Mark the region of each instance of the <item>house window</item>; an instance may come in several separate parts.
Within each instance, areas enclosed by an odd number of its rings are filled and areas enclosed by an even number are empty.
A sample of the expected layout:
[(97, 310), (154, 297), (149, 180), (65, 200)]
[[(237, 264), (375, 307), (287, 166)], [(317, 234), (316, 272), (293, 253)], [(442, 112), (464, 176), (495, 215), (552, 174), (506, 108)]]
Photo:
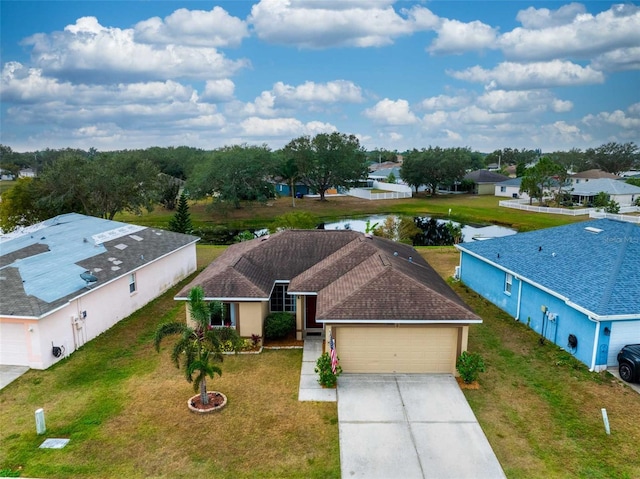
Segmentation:
[(129, 288), (130, 294), (132, 294), (137, 291), (136, 282), (136, 275), (135, 273), (131, 273), (129, 277)]
[(284, 283), (275, 283), (270, 299), (270, 311), (275, 312), (295, 312), (296, 308), (295, 296), (287, 294), (288, 284)]
[(211, 326), (216, 327), (221, 327), (226, 326), (235, 328), (237, 324), (237, 309), (235, 303), (218, 303), (222, 308), (222, 314), (212, 312), (210, 319)]
[(506, 192), (506, 188), (505, 186), (501, 186), (500, 188), (500, 192)]
[(505, 280), (505, 293), (510, 295), (512, 290), (512, 284), (513, 278), (512, 274), (508, 273), (506, 273)]

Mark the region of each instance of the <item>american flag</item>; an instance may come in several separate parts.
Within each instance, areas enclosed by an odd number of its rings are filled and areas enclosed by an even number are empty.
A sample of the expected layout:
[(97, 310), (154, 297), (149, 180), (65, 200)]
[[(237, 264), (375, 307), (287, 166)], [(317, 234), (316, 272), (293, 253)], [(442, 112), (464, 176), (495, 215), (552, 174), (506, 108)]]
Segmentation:
[(330, 348), (331, 366), (333, 374), (336, 374), (336, 370), (338, 363), (337, 353), (335, 347), (335, 341), (333, 337), (330, 337)]

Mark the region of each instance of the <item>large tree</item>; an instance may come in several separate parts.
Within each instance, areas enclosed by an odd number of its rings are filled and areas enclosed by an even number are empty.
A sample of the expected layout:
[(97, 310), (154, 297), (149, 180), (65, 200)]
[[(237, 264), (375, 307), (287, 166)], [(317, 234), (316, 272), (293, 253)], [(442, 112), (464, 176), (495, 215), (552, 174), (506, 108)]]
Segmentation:
[(564, 168), (547, 157), (543, 157), (532, 167), (527, 169), (521, 183), (520, 192), (525, 192), (529, 195), (531, 204), (533, 199), (538, 199), (541, 204), (545, 195), (550, 192), (553, 187), (557, 187), (557, 197), (561, 196), (561, 192), (566, 182), (567, 176), (567, 172)]
[(298, 168), (300, 181), (321, 196), (319, 200), (324, 201), (326, 192), (329, 188), (350, 187), (354, 183), (367, 177), (368, 172), (366, 155), (357, 138), (353, 135), (348, 135), (335, 132), (330, 134), (322, 133), (312, 138), (308, 136), (296, 138), (286, 145), (283, 151), (284, 157), (293, 158)]
[(622, 144), (614, 142), (609, 142), (594, 149), (592, 148), (586, 150), (585, 155), (589, 161), (593, 168), (597, 168), (613, 174), (619, 174), (624, 171), (629, 170), (634, 163), (638, 161), (639, 156), (638, 151), (638, 147), (632, 142)]
[(407, 153), (400, 171), (401, 178), (409, 185), (417, 189), (420, 185), (425, 185), (432, 194), (436, 194), (439, 185), (450, 185), (462, 179), (471, 161), (471, 151), (467, 148), (451, 148), (443, 149), (439, 147), (429, 147), (428, 149), (414, 150)]
[(268, 181), (268, 177), (273, 169), (273, 154), (266, 145), (260, 146), (235, 145), (221, 148), (213, 152), (206, 162), (201, 163), (195, 167), (191, 177), (187, 182), (186, 187), (191, 198), (204, 198), (212, 195), (219, 202), (232, 204), (236, 208), (241, 208), (241, 201), (259, 201), (264, 202), (275, 195), (273, 185)]

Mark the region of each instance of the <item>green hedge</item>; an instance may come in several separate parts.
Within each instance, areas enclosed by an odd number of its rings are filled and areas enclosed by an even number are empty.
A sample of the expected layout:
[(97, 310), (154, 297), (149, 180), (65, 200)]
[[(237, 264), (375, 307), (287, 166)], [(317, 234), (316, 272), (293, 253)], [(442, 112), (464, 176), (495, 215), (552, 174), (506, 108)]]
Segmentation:
[(291, 332), (295, 331), (295, 317), (293, 314), (286, 312), (275, 312), (268, 315), (265, 320), (265, 339), (279, 339), (284, 338)]

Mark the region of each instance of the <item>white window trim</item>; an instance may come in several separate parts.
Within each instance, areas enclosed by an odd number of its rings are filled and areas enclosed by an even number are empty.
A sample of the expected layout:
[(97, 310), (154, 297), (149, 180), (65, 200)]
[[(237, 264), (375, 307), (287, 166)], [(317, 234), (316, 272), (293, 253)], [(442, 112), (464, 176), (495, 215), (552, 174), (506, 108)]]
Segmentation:
[(510, 273), (505, 273), (504, 293), (510, 296), (513, 288), (513, 275)]
[(136, 273), (134, 272), (129, 274), (129, 291), (130, 295), (132, 295), (136, 294), (138, 289), (137, 286), (137, 280)]

